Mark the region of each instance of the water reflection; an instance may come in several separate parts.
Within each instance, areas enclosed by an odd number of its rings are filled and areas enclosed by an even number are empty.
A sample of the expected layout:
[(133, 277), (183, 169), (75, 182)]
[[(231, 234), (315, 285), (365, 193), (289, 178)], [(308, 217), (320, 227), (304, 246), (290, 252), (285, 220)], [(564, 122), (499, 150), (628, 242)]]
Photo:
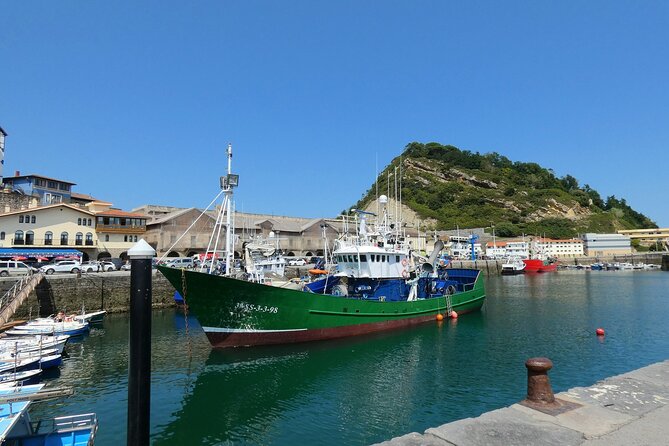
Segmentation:
[[(550, 375), (555, 391), (593, 383), (599, 379), (669, 358), (669, 300), (667, 294), (669, 275), (657, 272), (624, 274), (603, 271), (543, 274), (487, 278), (487, 301), (482, 311), (401, 331), (342, 340), (296, 345), (212, 351), (195, 318), (170, 311), (157, 311), (153, 313), (152, 358), (152, 445), (213, 444), (369, 444), (512, 404), (524, 397), (526, 381), (525, 359), (534, 356), (548, 356), (556, 364)], [(111, 315), (102, 329), (68, 348), (69, 355), (53, 383), (76, 386), (75, 397), (50, 403), (48, 415), (97, 411), (101, 425), (96, 445), (103, 446), (124, 443), (126, 421), (128, 324), (127, 315)], [(604, 338), (595, 337), (595, 329), (601, 326), (607, 331)]]

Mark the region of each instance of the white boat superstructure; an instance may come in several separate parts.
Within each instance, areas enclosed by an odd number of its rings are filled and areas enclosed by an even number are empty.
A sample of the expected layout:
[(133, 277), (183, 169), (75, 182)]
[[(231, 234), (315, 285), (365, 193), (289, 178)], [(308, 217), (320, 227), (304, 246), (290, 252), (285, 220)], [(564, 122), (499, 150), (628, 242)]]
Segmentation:
[(244, 265), (246, 273), (250, 275), (250, 280), (257, 282), (262, 283), (265, 275), (270, 273), (280, 276), (284, 276), (286, 263), (278, 244), (278, 239), (274, 237), (274, 233), (270, 233), (269, 238), (265, 238), (257, 236), (244, 244)]
[[(333, 256), (339, 266), (336, 276), (342, 276), (360, 278), (387, 279), (408, 279), (410, 272), (414, 269), (411, 248), (399, 222), (391, 222), (386, 207), (388, 200), (385, 195), (381, 195), (378, 200), (383, 207), (383, 214), (380, 218), (373, 213), (357, 210), (355, 215), (356, 221), (355, 233), (351, 233), (347, 230), (350, 222), (344, 217), (344, 235), (335, 241)], [(369, 224), (366, 219), (371, 216), (378, 218), (374, 224)]]
[(507, 259), (502, 265), (501, 273), (504, 275), (510, 275), (521, 274), (525, 272), (526, 265), (520, 257), (512, 257)]

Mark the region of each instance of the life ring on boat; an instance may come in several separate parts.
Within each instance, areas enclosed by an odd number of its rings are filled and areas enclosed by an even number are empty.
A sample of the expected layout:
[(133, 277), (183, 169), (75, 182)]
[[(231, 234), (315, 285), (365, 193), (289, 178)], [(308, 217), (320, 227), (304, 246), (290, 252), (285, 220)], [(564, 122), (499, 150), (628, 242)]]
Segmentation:
[(408, 263), (407, 259), (405, 258), (403, 258), (402, 261), (402, 265), (406, 267)]
[(406, 279), (407, 277), (408, 279), (409, 274), (407, 270), (405, 269), (403, 270), (402, 271), (402, 277)]

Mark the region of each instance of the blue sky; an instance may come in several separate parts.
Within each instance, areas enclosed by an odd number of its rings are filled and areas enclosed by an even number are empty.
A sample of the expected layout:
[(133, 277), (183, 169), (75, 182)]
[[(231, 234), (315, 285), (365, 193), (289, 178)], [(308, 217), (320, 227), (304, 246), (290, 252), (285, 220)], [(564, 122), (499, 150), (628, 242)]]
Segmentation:
[(34, 173), (76, 182), (75, 191), (94, 195), (126, 210), (146, 204), (205, 207), (218, 191), (218, 176), (224, 173), (226, 143), (233, 142), (233, 169), (242, 177), (235, 197), (239, 211), (312, 217), (333, 216), (357, 201), (374, 180), (375, 173), (401, 152), (407, 143), (435, 141), (482, 153), (496, 151), (515, 161), (532, 161), (553, 169), (558, 176), (569, 174), (599, 191), (602, 196), (617, 195), (664, 227), (669, 226), (669, 207), (663, 193), (669, 166), (669, 2), (659, 1), (519, 1), (196, 1), (2, 1), (0, 12), (0, 125), (8, 132), (4, 176)]

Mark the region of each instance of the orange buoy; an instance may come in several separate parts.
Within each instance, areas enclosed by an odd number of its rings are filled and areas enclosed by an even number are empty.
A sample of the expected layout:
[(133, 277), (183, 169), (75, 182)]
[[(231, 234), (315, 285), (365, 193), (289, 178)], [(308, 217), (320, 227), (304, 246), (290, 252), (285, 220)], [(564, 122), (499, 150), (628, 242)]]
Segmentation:
[(602, 328), (597, 328), (596, 331), (596, 335), (599, 336), (604, 336), (605, 334), (605, 330)]
[(439, 313), (436, 316), (436, 320), (439, 321), (443, 321), (444, 317), (443, 314)]
[(453, 319), (457, 319), (458, 317), (458, 315), (456, 311), (451, 311), (451, 318)]

